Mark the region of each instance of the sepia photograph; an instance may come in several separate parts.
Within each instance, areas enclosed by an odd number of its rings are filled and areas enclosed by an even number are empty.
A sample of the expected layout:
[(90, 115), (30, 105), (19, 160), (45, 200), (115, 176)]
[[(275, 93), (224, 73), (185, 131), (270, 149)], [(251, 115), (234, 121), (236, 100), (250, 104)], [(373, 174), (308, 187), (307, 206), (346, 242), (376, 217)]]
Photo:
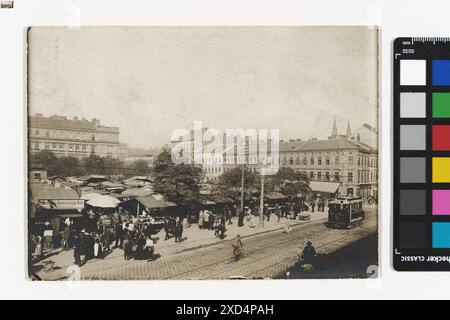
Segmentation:
[(27, 31), (27, 164), (28, 177), (26, 229), (29, 280), (159, 280), (338, 279), (378, 277), (378, 237), (379, 162), (378, 153), (379, 79), (379, 31), (377, 27), (357, 26), (294, 27), (30, 27)]

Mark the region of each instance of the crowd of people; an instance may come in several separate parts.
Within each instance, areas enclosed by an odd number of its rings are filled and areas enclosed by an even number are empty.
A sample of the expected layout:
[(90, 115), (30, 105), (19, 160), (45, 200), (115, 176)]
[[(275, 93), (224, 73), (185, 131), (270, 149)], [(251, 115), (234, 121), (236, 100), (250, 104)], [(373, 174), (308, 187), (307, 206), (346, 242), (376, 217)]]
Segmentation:
[[(32, 235), (29, 239), (30, 257), (31, 261), (39, 261), (42, 257), (43, 249), (49, 246), (53, 248), (60, 247), (64, 250), (73, 250), (74, 262), (78, 265), (82, 265), (92, 259), (102, 259), (116, 248), (122, 249), (124, 259), (148, 260), (152, 259), (155, 253), (154, 243), (155, 239), (151, 237), (163, 229), (165, 234), (164, 238), (165, 242), (173, 237), (175, 243), (180, 243), (185, 240), (183, 232), (190, 222), (196, 222), (200, 230), (213, 231), (215, 238), (222, 239), (226, 238), (227, 225), (233, 224), (233, 218), (239, 216), (239, 210), (234, 206), (226, 206), (221, 208), (203, 209), (199, 210), (197, 215), (188, 216), (184, 219), (179, 216), (165, 216), (161, 222), (157, 222), (144, 210), (140, 215), (134, 215), (120, 207), (112, 212), (97, 212), (92, 209), (87, 210), (81, 223), (75, 224), (73, 219), (69, 218), (65, 219), (61, 231), (51, 237), (51, 243), (47, 243), (47, 238), (44, 230), (44, 235)], [(319, 199), (309, 202), (299, 199), (280, 202), (264, 205), (263, 216), (266, 221), (270, 221), (271, 215), (275, 215), (278, 222), (282, 217), (288, 220), (295, 219), (305, 211), (324, 211), (326, 204), (325, 200)], [(256, 224), (256, 217), (260, 212), (258, 200), (245, 205), (244, 218), (249, 228), (254, 228)], [(282, 231), (290, 234), (291, 228), (288, 224)]]

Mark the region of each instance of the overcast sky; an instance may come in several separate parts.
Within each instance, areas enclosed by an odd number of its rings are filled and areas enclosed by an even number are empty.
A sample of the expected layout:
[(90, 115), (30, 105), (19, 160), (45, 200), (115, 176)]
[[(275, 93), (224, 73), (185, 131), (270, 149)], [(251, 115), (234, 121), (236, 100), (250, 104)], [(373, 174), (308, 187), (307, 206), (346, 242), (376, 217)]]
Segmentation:
[(353, 132), (364, 123), (377, 127), (377, 30), (364, 27), (291, 28), (197, 27), (123, 28), (103, 27), (75, 29), (33, 27), (29, 34), (29, 113), (42, 113), (47, 116), (54, 114), (99, 119), (103, 125), (120, 127), (120, 140), (132, 146), (147, 147), (159, 147), (168, 142), (173, 129), (190, 127), (194, 120), (203, 121), (204, 126), (222, 129), (231, 128), (278, 128), (281, 139), (300, 138), (326, 138), (331, 132), (333, 118), (337, 116), (339, 133), (343, 133), (350, 118)]

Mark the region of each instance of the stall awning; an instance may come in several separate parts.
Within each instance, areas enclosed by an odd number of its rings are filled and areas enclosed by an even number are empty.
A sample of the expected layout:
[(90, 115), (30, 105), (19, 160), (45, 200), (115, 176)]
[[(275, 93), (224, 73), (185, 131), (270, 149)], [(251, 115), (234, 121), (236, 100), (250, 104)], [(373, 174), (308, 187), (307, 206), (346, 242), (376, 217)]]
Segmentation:
[(288, 198), (281, 193), (279, 192), (269, 192), (265, 194), (265, 196), (267, 199), (274, 200), (278, 200), (284, 199)]
[(314, 181), (309, 182), (309, 186), (313, 192), (317, 192), (324, 193), (332, 194), (336, 193), (338, 189), (341, 184), (340, 182), (328, 182)]
[(143, 197), (151, 195), (153, 192), (153, 190), (149, 188), (132, 188), (130, 189), (125, 190), (120, 194), (124, 197)]
[(148, 196), (140, 197), (135, 198), (137, 202), (138, 202), (144, 207), (149, 209), (158, 208), (175, 207), (176, 205), (177, 204), (171, 202), (160, 199), (152, 195)]
[(54, 187), (52, 185), (42, 184), (30, 184), (30, 188), (32, 199), (36, 201), (41, 200), (70, 200), (79, 199), (78, 193), (74, 190), (70, 188)]

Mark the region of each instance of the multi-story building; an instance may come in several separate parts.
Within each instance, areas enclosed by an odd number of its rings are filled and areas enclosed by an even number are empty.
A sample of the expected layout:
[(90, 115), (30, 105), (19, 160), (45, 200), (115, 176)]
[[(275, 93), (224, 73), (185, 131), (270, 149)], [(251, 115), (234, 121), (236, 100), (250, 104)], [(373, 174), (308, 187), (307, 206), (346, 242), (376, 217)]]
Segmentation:
[(79, 119), (76, 117), (69, 119), (63, 116), (53, 115), (55, 116), (45, 117), (40, 114), (29, 116), (28, 126), (29, 130), (29, 151), (31, 154), (44, 150), (48, 150), (59, 156), (71, 156), (80, 159), (93, 154), (103, 157), (109, 156), (115, 158), (119, 158), (119, 128), (115, 127), (109, 127), (101, 125), (99, 120), (93, 119), (90, 121), (83, 118)]
[(370, 146), (360, 141), (358, 137), (352, 137), (349, 123), (346, 135), (339, 135), (337, 131), (336, 121), (334, 121), (331, 137), (325, 140), (312, 139), (308, 141), (303, 141), (299, 139), (286, 142), (283, 141), (280, 145), (280, 165), (290, 167), (302, 172), (312, 181), (335, 182), (341, 182), (338, 192), (341, 194), (347, 194), (351, 193), (363, 196), (376, 196), (378, 189), (378, 163), (377, 150), (375, 146)]

